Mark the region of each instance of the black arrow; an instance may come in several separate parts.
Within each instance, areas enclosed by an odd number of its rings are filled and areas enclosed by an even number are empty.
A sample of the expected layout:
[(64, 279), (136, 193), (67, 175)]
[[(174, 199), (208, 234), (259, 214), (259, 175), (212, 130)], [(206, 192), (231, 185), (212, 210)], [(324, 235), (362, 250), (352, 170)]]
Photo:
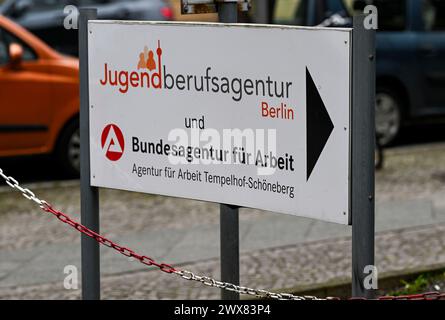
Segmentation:
[(307, 180), (308, 180), (334, 128), (334, 126), (323, 102), (308, 68), (306, 68), (306, 90), (307, 104), (306, 108), (307, 146)]

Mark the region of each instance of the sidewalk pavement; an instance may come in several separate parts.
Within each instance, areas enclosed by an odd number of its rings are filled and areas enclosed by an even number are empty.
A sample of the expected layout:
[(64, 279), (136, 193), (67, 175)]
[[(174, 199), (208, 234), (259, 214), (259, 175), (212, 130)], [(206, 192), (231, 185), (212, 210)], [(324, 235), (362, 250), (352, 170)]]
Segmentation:
[[(279, 248), (296, 247), (301, 248), (307, 245), (307, 250), (318, 241), (329, 243), (344, 242), (344, 239), (351, 236), (351, 227), (274, 213), (270, 213), (259, 219), (240, 221), (240, 245), (242, 254), (254, 254), (266, 249), (271, 252)], [(215, 224), (208, 225), (198, 225), (181, 229), (144, 231), (120, 236), (112, 239), (122, 245), (127, 246), (138, 252), (154, 258), (159, 261), (175, 265), (188, 265), (219, 258), (219, 226)], [(7, 250), (0, 250), (0, 297), (2, 290), (14, 287), (24, 287), (57, 282), (57, 287), (61, 287), (66, 276), (63, 271), (66, 265), (75, 265), (80, 270), (80, 245), (76, 244), (50, 244), (29, 249)], [(376, 232), (383, 233), (390, 231), (403, 230), (423, 226), (435, 226), (445, 224), (445, 203), (440, 195), (424, 200), (385, 201), (376, 205)], [(129, 259), (107, 248), (101, 247), (101, 268), (103, 276), (115, 276), (120, 277), (147, 269), (145, 266)], [(60, 224), (60, 228), (66, 228), (66, 232), (78, 232), (65, 225)], [(48, 223), (60, 223), (54, 220)], [(264, 264), (259, 268), (267, 268)], [(388, 270), (378, 270), (383, 273)]]

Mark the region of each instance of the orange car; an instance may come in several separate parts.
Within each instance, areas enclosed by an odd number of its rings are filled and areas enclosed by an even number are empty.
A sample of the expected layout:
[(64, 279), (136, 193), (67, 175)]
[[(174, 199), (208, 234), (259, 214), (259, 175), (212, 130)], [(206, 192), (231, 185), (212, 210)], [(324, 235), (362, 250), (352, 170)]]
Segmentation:
[(0, 16), (0, 157), (42, 154), (54, 154), (65, 171), (70, 174), (78, 174), (80, 153), (79, 123), (78, 116), (79, 112), (78, 59), (63, 56), (50, 48), (40, 40), (24, 29), (4, 17)]

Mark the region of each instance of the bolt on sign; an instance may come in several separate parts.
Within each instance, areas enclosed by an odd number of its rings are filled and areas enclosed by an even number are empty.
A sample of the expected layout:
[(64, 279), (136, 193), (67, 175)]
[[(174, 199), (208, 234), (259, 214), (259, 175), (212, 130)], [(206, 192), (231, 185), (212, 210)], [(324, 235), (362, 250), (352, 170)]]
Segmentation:
[(261, 209), (345, 224), (350, 223), (350, 183), (351, 29), (336, 29), (271, 26), (113, 21), (89, 21), (89, 76), (91, 184), (95, 186), (194, 199)]

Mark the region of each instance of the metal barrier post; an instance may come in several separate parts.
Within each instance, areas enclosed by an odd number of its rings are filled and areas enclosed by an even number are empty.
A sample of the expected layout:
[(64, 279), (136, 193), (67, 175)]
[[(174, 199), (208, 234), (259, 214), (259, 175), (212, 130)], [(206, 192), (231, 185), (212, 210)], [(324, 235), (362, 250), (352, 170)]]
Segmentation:
[[(237, 285), (240, 283), (239, 268), (239, 210), (237, 206), (221, 204), (220, 207), (220, 230), (221, 280), (224, 282), (228, 282)], [(221, 292), (221, 298), (224, 300), (239, 300), (240, 298), (239, 293), (229, 291), (222, 289)]]
[[(81, 223), (95, 232), (99, 233), (99, 201), (98, 188), (90, 186), (90, 155), (89, 132), (89, 94), (88, 71), (88, 20), (92, 20), (97, 18), (97, 9), (87, 8), (80, 9), (79, 24), (79, 52), (80, 74), (80, 107), (81, 165)], [(81, 242), (82, 282), (82, 298), (85, 300), (96, 300), (100, 299), (100, 258), (99, 243), (85, 235), (82, 235)]]
[[(239, 207), (222, 204), (220, 206), (220, 224), (221, 268), (221, 280), (224, 282), (229, 282), (239, 286), (239, 276)], [(232, 1), (218, 2), (219, 21), (225, 23), (236, 23), (238, 20), (237, 0)], [(239, 300), (240, 298), (239, 293), (222, 290), (221, 293), (221, 298), (224, 300)]]
[(364, 29), (364, 16), (358, 16), (353, 18), (352, 69), (352, 119), (351, 152), (352, 160), (351, 175), (352, 179), (351, 196), (352, 242), (352, 296), (371, 298), (375, 295), (374, 290), (365, 288), (364, 282), (366, 275), (363, 270), (369, 265), (374, 266), (374, 254), (375, 220), (374, 213), (375, 207), (374, 196), (375, 192), (374, 183), (375, 114), (375, 31)]

